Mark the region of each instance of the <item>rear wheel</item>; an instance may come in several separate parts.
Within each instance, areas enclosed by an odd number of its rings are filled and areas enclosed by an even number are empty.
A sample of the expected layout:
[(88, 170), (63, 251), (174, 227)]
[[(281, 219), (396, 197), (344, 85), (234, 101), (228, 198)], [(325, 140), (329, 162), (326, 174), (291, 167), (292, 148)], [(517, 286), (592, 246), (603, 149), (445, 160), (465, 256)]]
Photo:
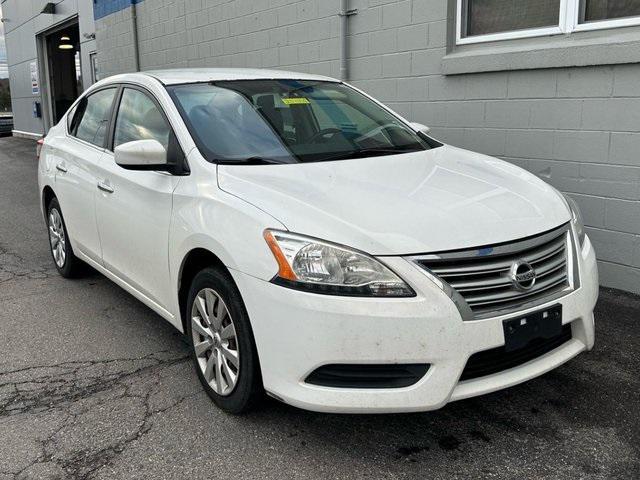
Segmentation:
[(186, 312), (187, 316), (187, 334), (191, 347), (192, 356), (198, 376), (205, 390), (217, 406), (230, 413), (238, 414), (250, 410), (262, 396), (262, 384), (257, 353), (247, 313), (238, 290), (228, 273), (216, 268), (207, 268), (198, 273), (193, 280), (189, 293)]
[(78, 276), (82, 271), (82, 262), (74, 255), (65, 224), (57, 198), (53, 198), (49, 203), (47, 209), (47, 224), (49, 236), (50, 249), (56, 268), (61, 275), (66, 278), (70, 278)]

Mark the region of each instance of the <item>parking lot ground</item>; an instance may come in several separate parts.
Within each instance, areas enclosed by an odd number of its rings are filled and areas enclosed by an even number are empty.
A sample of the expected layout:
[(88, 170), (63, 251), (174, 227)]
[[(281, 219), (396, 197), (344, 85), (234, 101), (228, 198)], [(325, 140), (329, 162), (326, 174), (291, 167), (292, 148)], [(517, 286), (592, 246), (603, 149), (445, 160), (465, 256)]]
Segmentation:
[(180, 334), (157, 315), (101, 275), (93, 273), (79, 280), (65, 280), (56, 274), (48, 250), (47, 237), (37, 201), (35, 142), (7, 137), (0, 140), (0, 478), (157, 479), (309, 479), (588, 478), (640, 478), (640, 297), (602, 288), (596, 314), (596, 348), (536, 380), (493, 394), (450, 404), (439, 411), (404, 415), (331, 415), (305, 412), (268, 399), (259, 411), (239, 418), (219, 412), (201, 389)]

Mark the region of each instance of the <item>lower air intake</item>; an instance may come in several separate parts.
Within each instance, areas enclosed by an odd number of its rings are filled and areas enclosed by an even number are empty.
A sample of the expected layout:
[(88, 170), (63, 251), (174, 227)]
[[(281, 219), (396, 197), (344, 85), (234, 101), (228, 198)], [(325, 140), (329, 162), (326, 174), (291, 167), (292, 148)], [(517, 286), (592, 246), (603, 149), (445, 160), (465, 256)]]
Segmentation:
[(320, 386), (340, 388), (401, 388), (415, 384), (425, 375), (429, 368), (429, 364), (331, 364), (322, 366), (312, 372), (306, 379), (306, 383)]

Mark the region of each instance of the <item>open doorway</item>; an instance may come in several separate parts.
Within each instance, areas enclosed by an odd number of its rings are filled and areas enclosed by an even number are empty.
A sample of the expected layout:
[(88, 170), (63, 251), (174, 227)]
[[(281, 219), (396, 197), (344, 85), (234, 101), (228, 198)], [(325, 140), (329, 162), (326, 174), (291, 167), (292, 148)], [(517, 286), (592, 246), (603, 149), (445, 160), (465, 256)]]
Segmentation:
[(44, 35), (48, 72), (48, 90), (49, 94), (52, 124), (56, 124), (83, 90), (81, 74), (79, 29), (77, 20), (73, 22)]

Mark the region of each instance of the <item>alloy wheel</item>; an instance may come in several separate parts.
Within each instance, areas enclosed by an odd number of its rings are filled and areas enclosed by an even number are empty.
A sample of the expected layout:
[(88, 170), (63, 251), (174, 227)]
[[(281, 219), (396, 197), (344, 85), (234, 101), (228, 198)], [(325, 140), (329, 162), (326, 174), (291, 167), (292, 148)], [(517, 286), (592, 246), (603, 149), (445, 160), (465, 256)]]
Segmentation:
[(59, 212), (56, 208), (51, 208), (49, 215), (49, 237), (51, 249), (56, 264), (59, 268), (63, 268), (66, 260), (66, 240), (62, 218)]
[(240, 368), (239, 355), (239, 346), (235, 326), (226, 304), (218, 293), (210, 288), (204, 288), (198, 292), (193, 303), (191, 315), (191, 324), (193, 347), (198, 365), (207, 383), (218, 395), (225, 396), (231, 394), (237, 383)]

